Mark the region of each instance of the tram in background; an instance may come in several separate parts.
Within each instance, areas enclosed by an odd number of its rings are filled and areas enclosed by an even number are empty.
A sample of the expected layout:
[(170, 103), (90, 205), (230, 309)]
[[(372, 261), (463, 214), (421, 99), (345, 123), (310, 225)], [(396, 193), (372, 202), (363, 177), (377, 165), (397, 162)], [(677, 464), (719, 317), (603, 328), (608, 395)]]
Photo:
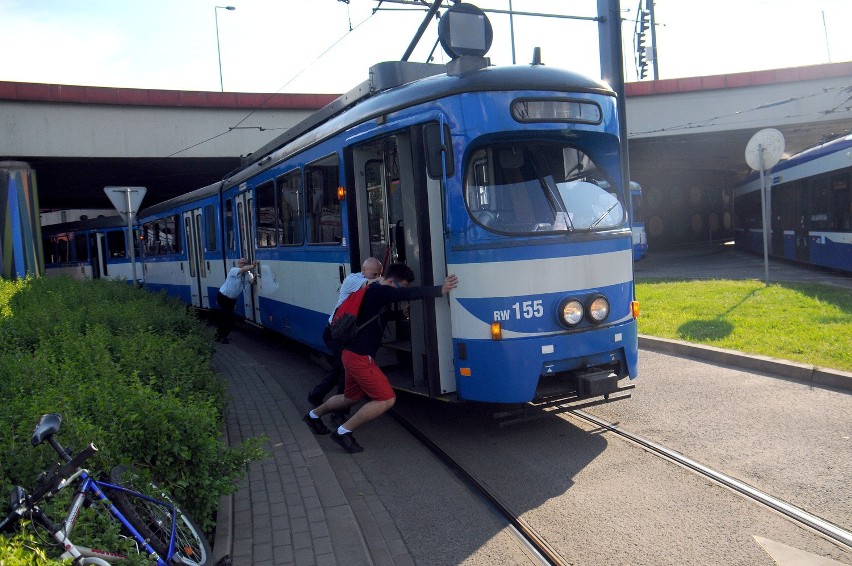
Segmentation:
[[(777, 164), (767, 173), (770, 188), (767, 204), (770, 214), (769, 254), (781, 258), (848, 272), (852, 272), (852, 186), (849, 179), (852, 174), (852, 134), (808, 149)], [(735, 190), (735, 238), (738, 248), (763, 253), (763, 224), (761, 216), (760, 177), (753, 174), (750, 179)]]
[(642, 201), (642, 189), (638, 182), (630, 181), (630, 214), (633, 248), (633, 257), (634, 261), (640, 260), (647, 252), (648, 248), (647, 237), (644, 220)]
[[(406, 316), (390, 316), (379, 360), (395, 388), (440, 398), (499, 403), (519, 403), (548, 398), (576, 399), (610, 395), (633, 387), (618, 381), (636, 377), (638, 346), (627, 185), (621, 174), (619, 120), (614, 92), (605, 83), (544, 65), (493, 67), (467, 43), (465, 53), (452, 53), (449, 65), (391, 62), (372, 66), (369, 80), (244, 159), (243, 169), (220, 182), (140, 211), (146, 287), (175, 295), (200, 308), (215, 308), (215, 292), (239, 257), (260, 261), (257, 282), (244, 292), (236, 310), (248, 321), (325, 352), (321, 337), (342, 280), (370, 255), (387, 263), (406, 262), (416, 274), (415, 284), (432, 285), (454, 272), (460, 285), (444, 298), (412, 302)], [(489, 25), (464, 35), (490, 41), (490, 25), (481, 10), (476, 17), (456, 20), (458, 25)], [(443, 14), (441, 22), (479, 10), (468, 4), (457, 4)], [(151, 247), (170, 234), (173, 245)]]
[[(131, 254), (127, 239), (127, 223), (119, 216), (104, 217), (49, 225), (42, 227), (42, 240), (44, 248), (45, 274), (49, 276), (56, 275), (65, 275), (78, 279), (110, 278), (133, 282), (133, 267), (131, 263)], [(134, 239), (137, 277), (142, 273), (142, 265), (140, 260), (139, 237), (138, 229), (134, 229)]]

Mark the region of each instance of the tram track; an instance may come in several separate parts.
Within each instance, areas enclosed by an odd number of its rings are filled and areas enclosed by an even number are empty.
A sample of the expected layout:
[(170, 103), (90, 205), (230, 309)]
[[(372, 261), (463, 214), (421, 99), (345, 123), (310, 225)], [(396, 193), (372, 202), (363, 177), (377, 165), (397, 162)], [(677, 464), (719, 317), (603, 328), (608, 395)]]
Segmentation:
[(534, 529), (525, 521), (511, 510), (497, 495), (490, 487), (480, 481), (406, 418), (397, 409), (391, 409), (388, 414), (425, 447), (443, 464), (481, 501), (500, 519), (505, 522), (510, 531), (518, 540), (528, 555), (534, 560), (543, 565), (564, 566), (571, 564), (569, 560), (562, 556)]
[(812, 529), (846, 550), (852, 550), (852, 533), (833, 523), (768, 494), (742, 481), (704, 465), (674, 450), (665, 447), (657, 443), (624, 430), (615, 425), (579, 409), (568, 409), (567, 413), (636, 444), (655, 455), (665, 460), (679, 464), (762, 505), (777, 511), (795, 523)]

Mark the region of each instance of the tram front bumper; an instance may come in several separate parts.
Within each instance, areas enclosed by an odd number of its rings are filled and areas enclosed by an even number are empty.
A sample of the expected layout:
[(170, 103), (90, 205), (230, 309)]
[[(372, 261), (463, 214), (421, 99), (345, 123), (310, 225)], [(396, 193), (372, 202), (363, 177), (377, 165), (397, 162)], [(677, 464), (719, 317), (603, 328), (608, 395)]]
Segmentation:
[(585, 397), (603, 395), (614, 390), (618, 380), (628, 376), (635, 379), (638, 354), (638, 338), (636, 320), (577, 333), (499, 340), (455, 340), (455, 362), (458, 397), (463, 400), (499, 403), (525, 403), (540, 397), (572, 393)]

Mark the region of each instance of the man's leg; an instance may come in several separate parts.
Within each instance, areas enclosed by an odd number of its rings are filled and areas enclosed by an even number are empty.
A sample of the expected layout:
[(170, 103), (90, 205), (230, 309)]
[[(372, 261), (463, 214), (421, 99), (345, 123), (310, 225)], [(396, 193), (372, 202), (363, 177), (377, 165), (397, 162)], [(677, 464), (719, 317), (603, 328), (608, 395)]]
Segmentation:
[(345, 429), (349, 431), (353, 431), (364, 424), (378, 417), (390, 409), (394, 405), (396, 397), (389, 399), (380, 401), (372, 400), (363, 405), (352, 417), (341, 425)]
[(352, 406), (358, 403), (359, 399), (349, 399), (342, 394), (338, 394), (331, 397), (319, 406), (313, 409), (314, 414), (320, 417), (330, 412), (338, 412), (349, 409)]
[(236, 305), (236, 300), (228, 297), (219, 292), (217, 293), (217, 304), (219, 312), (218, 329), (216, 339), (221, 340), (225, 340), (231, 331), (235, 324), (233, 311)]

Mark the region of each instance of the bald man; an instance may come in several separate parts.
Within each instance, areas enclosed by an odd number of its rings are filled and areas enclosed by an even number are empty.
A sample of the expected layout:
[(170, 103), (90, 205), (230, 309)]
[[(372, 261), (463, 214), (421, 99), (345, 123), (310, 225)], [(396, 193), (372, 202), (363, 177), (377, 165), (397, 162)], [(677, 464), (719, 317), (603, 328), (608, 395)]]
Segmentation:
[[(342, 352), (336, 350), (330, 338), (330, 326), (334, 312), (349, 295), (368, 283), (379, 279), (383, 272), (383, 266), (381, 261), (373, 257), (369, 257), (363, 262), (361, 271), (348, 275), (341, 283), (338, 300), (330, 316), (323, 334), (323, 341), (332, 353), (331, 370), (322, 380), (322, 381), (309, 392), (308, 400), (312, 407), (322, 404), (326, 396), (334, 387), (338, 385), (338, 393), (343, 393), (344, 373), (341, 357)], [(345, 411), (343, 414), (333, 414), (332, 418), (338, 420), (346, 415)]]

